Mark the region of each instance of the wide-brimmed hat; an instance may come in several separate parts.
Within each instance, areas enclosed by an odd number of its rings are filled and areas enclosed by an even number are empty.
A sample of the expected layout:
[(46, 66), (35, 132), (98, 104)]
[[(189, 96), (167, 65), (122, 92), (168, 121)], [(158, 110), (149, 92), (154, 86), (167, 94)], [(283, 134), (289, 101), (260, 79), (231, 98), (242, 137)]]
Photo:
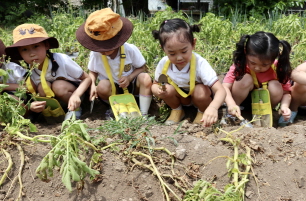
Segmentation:
[(93, 51), (98, 52), (104, 52), (116, 49), (125, 43), (130, 37), (132, 33), (133, 29), (133, 24), (126, 18), (122, 17), (118, 14), (114, 12), (109, 8), (105, 8), (94, 12), (90, 14), (85, 22), (80, 26), (76, 32), (76, 37), (80, 44), (86, 48)]
[(21, 60), (22, 58), (19, 53), (18, 48), (19, 47), (35, 44), (47, 40), (49, 44), (49, 49), (55, 48), (59, 48), (59, 44), (56, 38), (52, 37), (49, 37), (47, 33), (44, 28), (36, 24), (24, 24), (17, 26), (13, 31), (13, 38), (14, 44), (10, 46), (8, 46), (5, 50), (6, 54), (12, 58), (13, 59), (17, 60)]

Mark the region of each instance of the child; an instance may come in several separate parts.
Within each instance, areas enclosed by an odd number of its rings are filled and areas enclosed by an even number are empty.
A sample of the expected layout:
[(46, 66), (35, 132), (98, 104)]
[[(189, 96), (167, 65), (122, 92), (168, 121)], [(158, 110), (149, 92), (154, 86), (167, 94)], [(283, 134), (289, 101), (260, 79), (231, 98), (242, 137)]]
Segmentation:
[[(55, 95), (55, 98), (59, 100), (66, 105), (69, 111), (76, 111), (76, 118), (80, 118), (81, 114), (80, 106), (81, 102), (80, 98), (87, 89), (91, 83), (91, 80), (87, 73), (82, 70), (82, 68), (66, 55), (59, 53), (51, 53), (49, 49), (58, 48), (59, 45), (57, 39), (53, 37), (49, 37), (43, 27), (35, 24), (23, 24), (16, 27), (13, 31), (14, 44), (6, 48), (6, 54), (13, 59), (20, 60), (22, 59), (31, 67), (34, 63), (39, 64), (37, 68), (32, 69), (31, 79), (33, 87), (40, 96), (46, 96), (42, 87), (40, 75), (41, 76), (43, 64), (46, 58), (49, 58), (48, 68), (46, 74), (46, 79), (47, 83), (51, 88)], [(41, 112), (45, 109), (46, 103), (45, 101), (36, 101), (31, 104), (31, 111), (37, 112)]]
[[(184, 118), (184, 111), (181, 106), (194, 104), (198, 109), (197, 115), (193, 122), (199, 124), (203, 123), (203, 127), (208, 127), (217, 121), (218, 117), (218, 109), (224, 101), (226, 93), (219, 80), (215, 72), (206, 60), (199, 55), (193, 52), (196, 44), (196, 40), (193, 36), (193, 32), (199, 32), (199, 26), (195, 25), (191, 26), (182, 19), (172, 19), (162, 22), (158, 31), (156, 30), (152, 32), (154, 38), (159, 40), (161, 46), (166, 55), (158, 64), (155, 73), (155, 81), (152, 86), (152, 91), (154, 95), (164, 100), (167, 105), (172, 109), (170, 117), (165, 122), (166, 125), (177, 124)], [(165, 88), (160, 87), (158, 80), (161, 74), (167, 74), (169, 83), (172, 80), (171, 84), (166, 84)]]
[[(133, 26), (131, 22), (126, 18), (121, 17), (109, 8), (105, 8), (94, 12), (90, 14), (85, 23), (80, 26), (76, 32), (76, 36), (81, 45), (90, 50), (91, 50), (88, 68), (90, 70), (89, 75), (93, 81), (91, 85), (90, 95), (90, 99), (98, 97), (108, 104), (110, 104), (108, 100), (114, 90), (119, 93), (123, 93), (121, 88), (128, 88), (129, 92), (133, 94), (139, 94), (139, 98), (140, 110), (142, 115), (147, 115), (151, 103), (152, 97), (151, 89), (152, 81), (150, 75), (144, 72), (146, 69), (146, 62), (140, 51), (135, 45), (127, 43), (126, 42), (132, 34)], [(120, 67), (121, 57), (125, 56), (124, 69), (120, 68)], [(110, 68), (111, 78), (109, 77), (107, 71), (109, 63)], [(102, 55), (106, 55), (106, 63), (102, 61)], [(99, 82), (97, 86), (95, 84), (98, 77)], [(124, 52), (122, 51), (122, 47), (124, 47)], [(122, 73), (122, 77), (120, 74), (120, 69)], [(112, 86), (116, 86), (116, 88), (112, 88)]]
[(292, 71), (291, 78), (294, 83), (291, 89), (292, 100), (290, 106), (291, 112), (292, 110), (292, 115), (289, 121), (285, 122), (287, 126), (288, 123), (293, 123), (298, 111), (298, 107), (302, 106), (300, 107), (304, 108), (306, 105), (306, 78), (305, 80), (306, 74), (306, 63), (302, 63), (304, 64), (301, 64)]
[[(6, 71), (8, 71), (8, 75), (9, 75), (8, 79), (5, 84), (7, 85), (9, 85), (2, 90), (4, 91), (12, 95), (13, 95), (15, 90), (19, 87), (19, 82), (20, 82), (25, 79), (24, 78), (26, 74), (27, 71), (18, 64), (14, 62), (7, 62), (7, 58), (5, 55), (5, 48), (6, 48), (1, 39), (0, 42), (0, 69), (2, 69)], [(3, 78), (1, 75), (0, 79), (0, 83), (3, 83)]]
[[(268, 89), (270, 93), (270, 100), (273, 109), (278, 103), (282, 103), (280, 109), (282, 116), (279, 120), (279, 125), (283, 125), (284, 121), (288, 121), (291, 115), (291, 111), (289, 107), (291, 99), (290, 90), (291, 86), (289, 80), (291, 72), (291, 67), (289, 59), (289, 55), (291, 48), (288, 42), (281, 40), (279, 40), (271, 33), (259, 31), (252, 35), (244, 35), (237, 44), (233, 56), (233, 61), (234, 63), (230, 68), (223, 81), (223, 85), (227, 93), (225, 101), (227, 105), (229, 114), (240, 116), (241, 112), (239, 106), (247, 97), (250, 91), (254, 90), (254, 84), (251, 71), (255, 72), (260, 88), (262, 83), (268, 82)], [(274, 65), (276, 69), (272, 69)]]

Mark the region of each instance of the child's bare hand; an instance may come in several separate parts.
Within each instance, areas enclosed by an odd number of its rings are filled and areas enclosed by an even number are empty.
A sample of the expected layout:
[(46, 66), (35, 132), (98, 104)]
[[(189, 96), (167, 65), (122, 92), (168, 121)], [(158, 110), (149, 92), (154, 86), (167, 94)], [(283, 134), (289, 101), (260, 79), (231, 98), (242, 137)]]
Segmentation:
[(30, 110), (36, 113), (40, 113), (41, 112), (45, 109), (46, 105), (46, 101), (36, 101), (32, 102), (30, 106)]
[(72, 95), (69, 100), (68, 104), (68, 108), (70, 111), (74, 111), (75, 110), (79, 107), (80, 107), (81, 102), (80, 97), (76, 95)]
[(119, 81), (119, 86), (122, 88), (127, 88), (129, 86), (130, 82), (130, 81), (128, 76), (123, 76), (119, 79), (118, 83)]
[(291, 114), (291, 110), (287, 107), (281, 107), (280, 110), (281, 114), (286, 122), (287, 121), (290, 119)]
[(216, 122), (217, 122), (218, 118), (218, 110), (216, 108), (212, 107), (209, 106), (205, 111), (201, 120), (202, 123), (203, 121), (203, 125), (204, 127), (208, 127), (210, 126)]
[(235, 116), (241, 116), (241, 111), (239, 106), (237, 105), (229, 105), (228, 108), (228, 113)]
[(98, 97), (97, 93), (96, 86), (92, 87), (91, 86), (89, 99), (91, 102), (92, 99)]

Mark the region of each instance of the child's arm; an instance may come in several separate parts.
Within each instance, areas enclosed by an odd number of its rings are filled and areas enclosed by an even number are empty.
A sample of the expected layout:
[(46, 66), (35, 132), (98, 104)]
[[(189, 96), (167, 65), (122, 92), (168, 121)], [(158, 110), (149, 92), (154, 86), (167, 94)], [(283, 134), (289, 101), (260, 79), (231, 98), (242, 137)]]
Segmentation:
[(146, 65), (141, 66), (143, 67), (137, 68), (128, 76), (122, 76), (119, 80), (119, 85), (121, 88), (125, 88), (129, 86), (130, 82), (139, 74), (145, 71), (146, 69)]
[(15, 91), (19, 86), (19, 84), (7, 83), (4, 85), (9, 85), (2, 90), (6, 91)]
[(210, 126), (218, 120), (218, 111), (219, 107), (223, 104), (224, 100), (225, 100), (226, 94), (225, 90), (220, 81), (218, 80), (211, 88), (214, 93), (214, 97), (212, 101), (209, 105), (204, 112), (203, 116), (201, 121), (203, 122), (203, 126), (206, 127)]
[(222, 83), (223, 86), (226, 92), (226, 95), (225, 102), (227, 106), (229, 114), (234, 115), (240, 116), (241, 114), (240, 108), (239, 107), (236, 103), (232, 96), (231, 90), (233, 85), (233, 83)]
[(292, 71), (291, 78), (293, 81), (303, 85), (306, 85), (306, 63), (303, 63), (301, 64)]
[(73, 111), (79, 107), (80, 107), (81, 102), (80, 98), (83, 94), (88, 88), (92, 82), (91, 78), (89, 76), (86, 72), (83, 72), (82, 76), (78, 79), (82, 80), (80, 84), (76, 90), (74, 91), (69, 100), (68, 105), (68, 109), (71, 111)]
[(90, 71), (89, 72), (89, 77), (90, 77), (92, 81), (90, 89), (90, 99), (91, 101), (94, 96), (95, 98), (98, 97), (96, 89), (96, 82), (98, 74), (99, 73), (97, 73)]
[(291, 100), (291, 96), (290, 92), (286, 91), (284, 91), (283, 97), (282, 97), (280, 110), (283, 117), (285, 121), (288, 121), (290, 118), (291, 114), (291, 110), (289, 108)]

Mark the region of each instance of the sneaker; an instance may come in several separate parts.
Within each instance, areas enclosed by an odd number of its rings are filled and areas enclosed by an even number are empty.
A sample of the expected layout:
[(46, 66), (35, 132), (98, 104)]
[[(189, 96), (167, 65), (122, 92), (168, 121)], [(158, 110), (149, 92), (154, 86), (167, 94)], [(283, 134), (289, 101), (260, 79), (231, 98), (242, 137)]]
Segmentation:
[(111, 108), (107, 110), (106, 109), (105, 116), (106, 120), (113, 120), (115, 118), (113, 112)]
[(203, 116), (203, 113), (202, 113), (198, 111), (196, 116), (193, 122), (193, 124), (202, 124), (201, 120)]
[(295, 118), (296, 118), (297, 114), (297, 111), (292, 111), (291, 114), (290, 119), (288, 121), (284, 121), (284, 120), (283, 116), (280, 117), (278, 122), (278, 126), (283, 127), (287, 126), (289, 123), (293, 123)]
[(170, 115), (169, 118), (165, 121), (165, 125), (171, 125), (179, 123), (184, 117), (185, 115), (184, 110), (172, 110)]

